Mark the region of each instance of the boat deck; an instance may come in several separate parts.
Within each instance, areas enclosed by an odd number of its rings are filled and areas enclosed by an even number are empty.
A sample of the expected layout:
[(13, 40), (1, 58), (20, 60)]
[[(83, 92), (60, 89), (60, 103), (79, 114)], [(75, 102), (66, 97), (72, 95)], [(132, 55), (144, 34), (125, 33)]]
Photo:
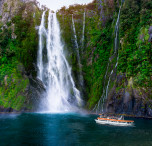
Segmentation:
[(112, 119), (104, 118), (100, 118), (99, 117), (96, 119), (107, 121), (111, 121), (120, 122), (129, 123), (127, 122), (132, 123), (135, 121), (127, 120), (122, 120)]

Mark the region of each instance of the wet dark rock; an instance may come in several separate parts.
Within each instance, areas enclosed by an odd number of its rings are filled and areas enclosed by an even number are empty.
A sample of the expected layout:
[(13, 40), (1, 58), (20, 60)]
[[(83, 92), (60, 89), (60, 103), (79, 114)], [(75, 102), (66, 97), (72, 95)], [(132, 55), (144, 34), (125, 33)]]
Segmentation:
[(152, 42), (152, 26), (150, 26), (149, 31), (149, 42)]
[(114, 103), (115, 99), (114, 101), (115, 97), (115, 87), (113, 87), (110, 92), (109, 95), (108, 102), (107, 100), (108, 112), (112, 113), (113, 111), (114, 113)]
[(149, 106), (147, 109), (147, 116), (150, 117), (148, 116), (152, 117), (152, 110)]
[(125, 94), (123, 98), (123, 103), (126, 104), (131, 100), (131, 96), (129, 92), (125, 92)]
[[(108, 95), (108, 96), (106, 104), (106, 112), (110, 113), (123, 114), (131, 115), (139, 117), (152, 117), (152, 101), (150, 100), (148, 100), (151, 92), (151, 90), (146, 90), (143, 88), (133, 88), (131, 85), (127, 86), (129, 81), (128, 82), (125, 76), (126, 75), (118, 75), (117, 78), (116, 83), (110, 91)], [(119, 89), (119, 90), (115, 87), (123, 87)], [(116, 91), (117, 90), (119, 91)]]
[(31, 112), (27, 107), (23, 107), (20, 111), (21, 112)]
[(45, 92), (46, 91), (45, 86), (42, 81), (37, 78), (34, 78), (30, 76), (29, 79), (30, 84), (27, 90), (27, 93), (28, 103), (32, 103), (34, 109), (36, 109), (36, 108), (38, 105), (40, 101), (43, 97), (43, 95)]
[[(100, 15), (100, 20), (102, 21), (102, 25), (105, 26), (106, 22), (112, 18), (115, 7), (114, 4), (114, 0), (97, 0), (97, 5), (98, 3), (97, 7)], [(119, 5), (118, 1), (117, 4)]]
[(0, 112), (4, 112), (4, 108), (2, 107), (0, 107)]
[(7, 112), (13, 112), (13, 108), (8, 108), (4, 111)]
[(0, 107), (0, 113), (8, 113), (17, 112), (17, 110), (14, 110), (14, 109), (10, 107), (8, 108)]
[(31, 86), (40, 92), (41, 92), (45, 91), (45, 87), (43, 83), (40, 79), (36, 78), (29, 77), (30, 86)]
[(120, 86), (124, 83), (124, 86), (127, 86), (128, 84), (127, 78), (126, 78), (125, 74), (119, 74), (121, 75), (117, 75), (116, 85), (119, 87)]

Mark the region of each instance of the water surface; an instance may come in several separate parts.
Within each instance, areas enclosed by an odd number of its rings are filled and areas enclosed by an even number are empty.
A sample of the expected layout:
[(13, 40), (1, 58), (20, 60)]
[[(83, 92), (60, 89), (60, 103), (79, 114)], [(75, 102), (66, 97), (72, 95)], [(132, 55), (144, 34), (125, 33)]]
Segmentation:
[(62, 145), (60, 146), (73, 145), (84, 145), (91, 146), (100, 145), (119, 146), (123, 145), (127, 146), (136, 145), (140, 146), (144, 145), (152, 145), (152, 120), (140, 119), (127, 118), (135, 121), (136, 127), (119, 127), (106, 125), (102, 125), (96, 124), (94, 120), (97, 116), (93, 115), (68, 114), (22, 114), (20, 115), (0, 115), (0, 145), (36, 145), (53, 146)]

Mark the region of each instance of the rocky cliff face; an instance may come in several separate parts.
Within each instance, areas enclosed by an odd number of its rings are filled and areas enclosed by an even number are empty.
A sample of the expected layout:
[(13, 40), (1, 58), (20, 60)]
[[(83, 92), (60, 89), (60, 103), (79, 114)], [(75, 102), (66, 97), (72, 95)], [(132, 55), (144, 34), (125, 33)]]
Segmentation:
[[(20, 4), (20, 0), (11, 0), (13, 1), (7, 0), (1, 0), (0, 3), (0, 26), (2, 29), (6, 29), (8, 28), (7, 23), (9, 23), (13, 17), (14, 17), (17, 12), (17, 11), (19, 8)], [(11, 26), (12, 32), (13, 30), (12, 34), (12, 38), (15, 38), (16, 37), (14, 33), (14, 24), (12, 24)]]
[(35, 64), (36, 64), (37, 49), (38, 39), (38, 31), (34, 28), (39, 25), (41, 16), (41, 11), (38, 7), (36, 1), (32, 0), (1, 0), (0, 3), (0, 62), (0, 103), (0, 111), (2, 112), (25, 111), (33, 110), (35, 109), (40, 98), (41, 93), (45, 91), (44, 86), (42, 82), (36, 78), (36, 73), (37, 69)]
[[(84, 76), (85, 88), (84, 99), (86, 102), (86, 108), (91, 110), (98, 106), (98, 112), (102, 112), (102, 105), (98, 102), (104, 102), (104, 110), (107, 112), (128, 114), (138, 116), (151, 116), (151, 97), (152, 93), (151, 84), (152, 77), (151, 70), (151, 58), (150, 56), (152, 48), (151, 39), (151, 10), (152, 2), (148, 0), (127, 0), (123, 1), (113, 0), (108, 1), (106, 0), (97, 0), (86, 6), (72, 6), (68, 9), (63, 8), (59, 13), (60, 17), (59, 17), (63, 38), (68, 49), (68, 52), (72, 52), (68, 56), (72, 61), (71, 65), (74, 73), (78, 75), (78, 71), (75, 52), (71, 49), (75, 48), (73, 39), (73, 34), (71, 25), (71, 14), (73, 14), (78, 42), (81, 59), (83, 76)], [(84, 11), (86, 16), (85, 26), (84, 47), (82, 47), (81, 41), (83, 25), (83, 17)], [(120, 23), (117, 22), (120, 7), (121, 8), (120, 15)], [(115, 40), (117, 43), (117, 48), (115, 48)], [(116, 27), (119, 26), (117, 30), (117, 36), (116, 33)], [(115, 54), (115, 49), (117, 50)]]
[(114, 13), (116, 5), (120, 6), (119, 5), (119, 1), (116, 2), (115, 0), (97, 0), (97, 3), (98, 7), (97, 5), (98, 11), (99, 16), (100, 14), (100, 21), (104, 22), (102, 24), (104, 27), (105, 25), (108, 20), (108, 19), (113, 17), (113, 13)]
[[(120, 28), (119, 32), (120, 36), (119, 59), (118, 64), (116, 75), (111, 84), (110, 90), (107, 100), (105, 108), (106, 112), (118, 113), (122, 113), (137, 116), (141, 116), (145, 117), (152, 116), (152, 86), (151, 59), (150, 54), (152, 53), (151, 32), (152, 16), (150, 15), (152, 6), (152, 2), (145, 0), (141, 0), (140, 3), (136, 0), (130, 1), (132, 0), (126, 0), (122, 6), (120, 18)], [(137, 27), (133, 27), (137, 24), (138, 23)], [(141, 14), (138, 16), (135, 14)], [(125, 12), (128, 11), (128, 13)]]
[[(119, 36), (117, 40), (119, 49), (117, 53), (114, 53), (115, 30), (121, 2), (120, 0), (97, 0), (92, 3), (83, 6), (79, 5), (72, 6), (67, 9), (63, 7), (57, 14), (60, 24), (62, 34), (62, 38), (65, 43), (65, 49), (68, 50), (67, 58), (72, 66), (72, 70), (76, 85), (79, 89), (78, 77), (79, 71), (74, 36), (72, 24), (72, 14), (73, 14), (81, 61), (82, 73), (84, 78), (83, 97), (86, 103), (86, 108), (91, 110), (105, 97), (105, 102), (104, 107), (106, 112), (115, 113), (128, 114), (138, 116), (152, 116), (152, 81), (151, 67), (152, 57), (152, 40), (152, 15), (151, 17), (152, 3), (150, 0), (126, 0), (122, 7), (120, 15)], [(0, 4), (0, 86), (0, 110), (8, 109), (7, 111), (27, 109), (34, 110), (33, 105), (37, 105), (41, 95), (45, 90), (44, 86), (41, 81), (36, 78), (37, 69), (35, 64), (36, 64), (38, 37), (38, 33), (36, 29), (39, 25), (42, 12), (37, 6), (36, 1), (18, 0), (1, 0)], [(84, 21), (84, 13), (85, 15), (85, 19), (84, 42), (82, 42)], [(106, 91), (106, 97), (101, 95)]]
[(0, 21), (4, 24), (6, 24), (6, 22), (11, 21), (11, 20), (17, 11), (19, 7), (20, 3), (20, 0), (10, 0), (12, 1), (8, 0), (1, 0), (0, 3), (0, 17), (1, 15)]
[(125, 75), (118, 75), (116, 81), (116, 83), (112, 88), (109, 93), (108, 99), (106, 102), (106, 112), (110, 113), (125, 114), (140, 117), (151, 117), (152, 115), (152, 102), (151, 98), (152, 92), (151, 88), (147, 87), (148, 88), (142, 87), (135, 87), (133, 81), (132, 77), (128, 80), (126, 76)]

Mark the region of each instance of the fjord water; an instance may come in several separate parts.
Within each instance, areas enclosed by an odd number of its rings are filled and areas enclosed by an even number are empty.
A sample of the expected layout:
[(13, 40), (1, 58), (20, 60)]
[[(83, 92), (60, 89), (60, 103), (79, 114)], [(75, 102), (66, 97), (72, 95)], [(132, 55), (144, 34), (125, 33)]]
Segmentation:
[[(49, 12), (48, 21), (48, 27), (46, 30), (45, 25), (45, 13), (44, 11), (42, 16), (41, 23), (41, 24), (39, 28), (39, 46), (37, 64), (39, 70), (38, 73), (38, 78), (43, 82), (46, 87), (46, 93), (44, 93), (44, 97), (41, 102), (40, 107), (40, 111), (45, 112), (56, 113), (74, 111), (78, 109), (76, 108), (82, 104), (82, 102), (79, 90), (76, 88), (75, 83), (73, 79), (71, 69), (65, 56), (63, 43), (61, 41), (60, 31), (60, 27), (57, 18), (56, 13), (53, 13)], [(46, 54), (44, 54), (44, 49), (46, 48)], [(45, 45), (45, 39), (46, 41), (46, 47)]]
[(0, 145), (2, 146), (9, 145), (13, 146), (14, 145), (30, 145), (57, 146), (77, 145), (81, 146), (85, 145), (92, 146), (98, 145), (119, 146), (145, 146), (152, 145), (152, 120), (127, 118), (135, 121), (135, 127), (121, 127), (106, 125), (102, 125), (96, 124), (94, 120), (98, 116), (92, 115), (83, 115), (71, 113), (67, 114), (38, 114), (33, 114), (9, 115), (0, 115)]

